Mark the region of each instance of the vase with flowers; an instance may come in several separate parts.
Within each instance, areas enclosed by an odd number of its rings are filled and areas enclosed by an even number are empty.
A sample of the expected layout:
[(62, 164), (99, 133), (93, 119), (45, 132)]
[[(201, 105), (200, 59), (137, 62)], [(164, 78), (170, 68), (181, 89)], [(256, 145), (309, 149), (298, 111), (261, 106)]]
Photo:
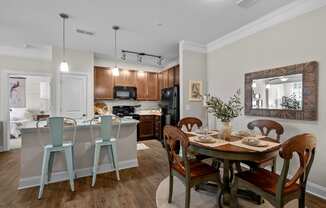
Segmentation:
[(222, 134), (223, 139), (228, 139), (231, 135), (232, 130), (231, 121), (232, 119), (237, 117), (240, 116), (243, 107), (241, 103), (240, 93), (240, 89), (238, 89), (236, 93), (230, 98), (228, 102), (224, 102), (222, 99), (212, 96), (208, 99), (207, 103), (208, 111), (211, 113), (219, 120), (223, 123)]

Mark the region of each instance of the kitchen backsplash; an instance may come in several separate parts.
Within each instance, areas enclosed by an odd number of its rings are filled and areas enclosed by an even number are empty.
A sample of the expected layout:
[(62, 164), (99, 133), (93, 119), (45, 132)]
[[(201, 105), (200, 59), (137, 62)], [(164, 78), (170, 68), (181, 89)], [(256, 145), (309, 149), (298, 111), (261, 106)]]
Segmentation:
[(96, 101), (96, 103), (104, 103), (110, 107), (120, 105), (133, 105), (131, 106), (137, 105), (141, 105), (141, 107), (137, 108), (136, 107), (136, 111), (145, 110), (156, 110), (160, 109), (159, 104), (158, 106), (159, 102), (157, 101), (142, 101), (124, 100), (102, 100), (100, 101)]

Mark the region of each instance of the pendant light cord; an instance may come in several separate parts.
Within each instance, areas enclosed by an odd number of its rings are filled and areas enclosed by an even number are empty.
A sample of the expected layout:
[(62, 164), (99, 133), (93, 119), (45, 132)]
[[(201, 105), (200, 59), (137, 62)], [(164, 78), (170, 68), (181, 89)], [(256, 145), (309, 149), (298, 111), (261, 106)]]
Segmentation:
[(63, 58), (65, 62), (66, 60), (66, 53), (65, 38), (65, 18), (63, 18)]
[(117, 29), (115, 29), (115, 69), (117, 66)]

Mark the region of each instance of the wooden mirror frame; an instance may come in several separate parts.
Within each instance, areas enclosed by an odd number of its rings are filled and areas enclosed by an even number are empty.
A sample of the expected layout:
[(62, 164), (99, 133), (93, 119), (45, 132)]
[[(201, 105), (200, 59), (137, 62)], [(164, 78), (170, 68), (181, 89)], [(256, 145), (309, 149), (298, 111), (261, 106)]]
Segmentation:
[[(255, 72), (245, 74), (245, 115), (254, 116), (269, 117), (273, 117), (285, 119), (304, 120), (314, 121), (317, 120), (318, 114), (318, 62), (314, 61), (310, 62), (271, 69)], [(303, 97), (302, 110), (275, 109), (252, 109), (252, 84), (253, 80), (274, 77), (292, 75), (295, 74), (303, 74), (303, 90), (302, 88)]]

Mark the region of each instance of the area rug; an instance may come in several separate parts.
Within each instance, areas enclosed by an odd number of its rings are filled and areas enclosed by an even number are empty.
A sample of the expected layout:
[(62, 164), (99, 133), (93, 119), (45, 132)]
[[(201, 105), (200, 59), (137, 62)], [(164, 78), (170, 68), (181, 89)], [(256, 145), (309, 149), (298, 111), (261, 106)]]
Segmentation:
[(150, 149), (148, 146), (142, 143), (137, 143), (137, 150), (143, 150)]
[[(181, 181), (178, 178), (174, 177), (174, 189), (172, 202), (170, 205), (168, 202), (169, 178), (165, 178), (160, 184), (156, 192), (156, 200), (157, 208), (184, 208), (185, 194), (185, 187)], [(216, 195), (203, 191), (196, 191), (193, 188), (191, 192), (191, 197), (190, 208), (216, 208)], [(240, 199), (239, 202), (239, 207), (244, 208), (273, 208), (273, 206), (266, 201), (261, 205), (257, 205), (248, 201)], [(285, 208), (297, 208), (298, 204), (297, 200), (294, 200), (288, 204)]]

